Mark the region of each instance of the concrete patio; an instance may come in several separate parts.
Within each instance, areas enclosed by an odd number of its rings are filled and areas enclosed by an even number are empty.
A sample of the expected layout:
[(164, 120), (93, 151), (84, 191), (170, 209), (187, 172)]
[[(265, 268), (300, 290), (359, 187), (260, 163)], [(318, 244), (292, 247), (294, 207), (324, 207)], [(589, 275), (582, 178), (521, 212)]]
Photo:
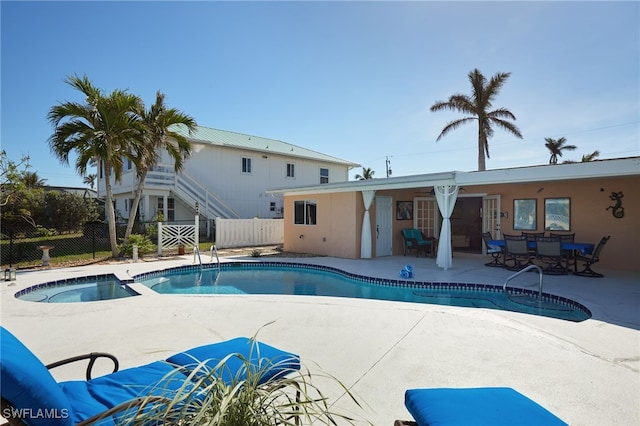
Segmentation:
[[(19, 271), (16, 285), (1, 284), (1, 323), (32, 349), (45, 363), (86, 352), (99, 351), (114, 353), (125, 368), (156, 360), (193, 346), (259, 333), (259, 340), (299, 354), (305, 367), (330, 373), (351, 389), (365, 407), (359, 411), (332, 382), (321, 383), (322, 390), (335, 401), (335, 409), (346, 411), (377, 425), (391, 425), (395, 419), (411, 419), (403, 404), (404, 390), (419, 387), (470, 387), (509, 386), (532, 398), (571, 425), (640, 425), (640, 281), (637, 273), (600, 270), (606, 277), (550, 276), (544, 277), (544, 291), (573, 299), (590, 308), (594, 318), (578, 323), (504, 311), (411, 303), (307, 296), (175, 296), (151, 294), (109, 301), (63, 304), (27, 302), (12, 297), (18, 290), (36, 284), (70, 277), (112, 273), (123, 279), (144, 272), (193, 263), (191, 255), (170, 260)], [(484, 266), (487, 256), (454, 254), (453, 267), (445, 272), (435, 266), (435, 259), (397, 256), (364, 260), (352, 260), (323, 257), (310, 258), (228, 257), (222, 261), (246, 261), (277, 260), (327, 265), (363, 275), (395, 279), (403, 265), (411, 263), (418, 281), (463, 282), (502, 284), (512, 272)], [(83, 365), (53, 370), (58, 380), (83, 379)], [(525, 274), (512, 282), (517, 286), (537, 288), (537, 274)]]

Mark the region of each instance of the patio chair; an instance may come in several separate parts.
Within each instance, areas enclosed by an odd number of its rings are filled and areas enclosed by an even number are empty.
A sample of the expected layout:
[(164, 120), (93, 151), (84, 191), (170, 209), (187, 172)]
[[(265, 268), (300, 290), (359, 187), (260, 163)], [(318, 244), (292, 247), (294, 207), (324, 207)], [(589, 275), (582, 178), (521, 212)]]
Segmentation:
[[(161, 409), (177, 394), (183, 395), (188, 392), (195, 398), (200, 397), (196, 387), (198, 377), (194, 368), (206, 364), (212, 366), (211, 374), (216, 375), (221, 368), (221, 379), (225, 381), (244, 377), (247, 368), (266, 372), (259, 380), (264, 383), (300, 368), (298, 356), (250, 339), (242, 338), (195, 348), (173, 356), (166, 361), (157, 361), (141, 366), (118, 371), (118, 361), (113, 355), (98, 353), (77, 356), (45, 366), (18, 338), (1, 326), (0, 370), (2, 414), (12, 424), (43, 425), (88, 425), (99, 421), (100, 425), (112, 424), (146, 410)], [(86, 380), (57, 382), (48, 369), (87, 359)], [(99, 358), (109, 358), (114, 364), (113, 373), (92, 379), (92, 367)]]
[[(536, 241), (536, 238), (545, 236), (545, 232), (524, 232), (523, 230), (522, 234), (526, 239), (528, 243), (533, 243)], [(535, 247), (532, 246), (532, 244), (529, 244), (528, 247), (530, 253), (532, 257), (535, 257)]]
[(568, 256), (562, 248), (560, 238), (556, 237), (538, 237), (536, 240), (536, 245), (535, 249), (536, 255), (536, 259), (546, 265), (542, 272), (546, 274), (561, 274), (566, 275), (569, 269)]
[(532, 264), (532, 255), (528, 246), (528, 241), (524, 235), (519, 236), (515, 235), (504, 235), (505, 243), (505, 266), (509, 261), (513, 261), (513, 266), (507, 266), (507, 269), (511, 270), (518, 271)]
[(431, 425), (450, 426), (516, 426), (559, 426), (567, 424), (548, 410), (524, 395), (511, 388), (503, 387), (494, 388), (445, 388), (423, 389), (410, 389), (405, 392), (405, 406), (416, 421), (406, 421), (396, 420), (394, 426), (427, 426)]
[(421, 250), (422, 252), (431, 256), (435, 255), (437, 240), (432, 237), (425, 237), (419, 229), (411, 228), (406, 228), (401, 230), (404, 241), (403, 249), (403, 253), (405, 256), (408, 250), (416, 250), (416, 257), (418, 257)]
[[(591, 266), (596, 263), (601, 259), (599, 258), (603, 248), (610, 238), (610, 235), (602, 238), (596, 247), (591, 255), (586, 255), (579, 253), (574, 253), (574, 258), (576, 262), (575, 266), (575, 270), (574, 274), (577, 275), (591, 277), (603, 277), (603, 275), (592, 270)], [(583, 262), (584, 266), (581, 271), (577, 271), (577, 261)]]
[(492, 255), (492, 261), (484, 264), (487, 266), (492, 267), (504, 267), (504, 263), (502, 261), (503, 256), (504, 252), (502, 247), (492, 246), (489, 242), (493, 239), (490, 232), (482, 232), (482, 238), (485, 245), (487, 254)]

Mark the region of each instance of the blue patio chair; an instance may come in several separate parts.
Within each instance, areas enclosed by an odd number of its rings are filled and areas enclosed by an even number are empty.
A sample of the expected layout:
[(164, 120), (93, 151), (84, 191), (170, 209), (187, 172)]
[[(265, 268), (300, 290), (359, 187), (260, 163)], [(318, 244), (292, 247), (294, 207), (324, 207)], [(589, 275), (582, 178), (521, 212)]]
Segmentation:
[[(160, 409), (177, 394), (188, 394), (194, 398), (198, 398), (196, 385), (198, 377), (196, 367), (206, 364), (213, 369), (220, 368), (220, 378), (226, 382), (243, 378), (248, 367), (264, 373), (259, 380), (263, 384), (300, 368), (299, 357), (252, 339), (239, 338), (224, 342), (202, 346), (175, 355), (166, 360), (118, 371), (118, 361), (114, 356), (103, 353), (92, 353), (45, 365), (18, 339), (4, 327), (0, 327), (0, 371), (2, 414), (12, 424), (41, 425), (85, 425), (98, 423), (102, 425), (115, 424), (118, 420), (146, 410)], [(88, 360), (86, 380), (57, 382), (48, 369), (82, 360)], [(96, 360), (105, 357), (114, 362), (114, 372), (92, 379), (92, 369)]]
[(408, 250), (416, 250), (416, 257), (418, 257), (421, 250), (422, 252), (431, 256), (435, 256), (437, 241), (434, 237), (426, 238), (419, 229), (411, 228), (406, 228), (401, 230), (404, 241), (403, 249), (403, 253), (405, 256)]
[(424, 389), (410, 389), (405, 392), (405, 406), (416, 422), (396, 420), (395, 426), (407, 426), (411, 425), (424, 426), (434, 425), (445, 426), (541, 426), (567, 426), (565, 422), (537, 403), (511, 388), (499, 387), (497, 388), (446, 388)]
[(503, 248), (498, 246), (494, 246), (490, 244), (490, 241), (493, 240), (492, 236), (490, 232), (482, 232), (482, 238), (485, 245), (486, 252), (492, 256), (492, 261), (484, 264), (487, 266), (494, 267), (504, 267), (505, 265), (502, 259), (504, 255)]

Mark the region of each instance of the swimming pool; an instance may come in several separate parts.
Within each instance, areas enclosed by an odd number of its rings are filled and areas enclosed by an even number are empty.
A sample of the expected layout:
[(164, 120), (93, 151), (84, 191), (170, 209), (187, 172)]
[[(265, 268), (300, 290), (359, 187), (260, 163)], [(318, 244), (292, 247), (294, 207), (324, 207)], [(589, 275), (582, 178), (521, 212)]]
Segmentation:
[(27, 288), (16, 293), (15, 297), (27, 301), (51, 303), (68, 303), (108, 300), (139, 295), (121, 281), (113, 274), (102, 275), (68, 279), (41, 284)]
[(495, 309), (526, 313), (579, 322), (592, 317), (589, 309), (572, 300), (546, 293), (540, 298), (537, 291), (522, 289), (510, 289), (507, 295), (501, 286), (481, 284), (422, 282), (411, 280), (388, 280), (368, 277), (349, 273), (330, 267), (307, 264), (276, 262), (234, 262), (221, 264), (219, 268), (215, 265), (179, 267), (135, 276), (134, 280), (161, 294), (204, 294), (213, 295), (246, 294), (273, 294), (361, 298)]

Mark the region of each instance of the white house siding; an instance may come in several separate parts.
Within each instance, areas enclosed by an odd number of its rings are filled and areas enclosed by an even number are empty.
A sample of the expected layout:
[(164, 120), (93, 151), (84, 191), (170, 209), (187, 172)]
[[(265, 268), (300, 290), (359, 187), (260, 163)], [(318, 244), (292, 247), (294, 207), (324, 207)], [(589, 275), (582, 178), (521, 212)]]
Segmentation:
[[(329, 169), (330, 182), (340, 182), (348, 180), (348, 169), (343, 166), (304, 159), (257, 152), (248, 152), (231, 148), (218, 147), (214, 149), (201, 149), (194, 153), (185, 164), (185, 168), (191, 176), (201, 182), (238, 212), (242, 218), (261, 217), (268, 218), (277, 216), (276, 212), (270, 210), (270, 203), (275, 201), (277, 210), (283, 207), (282, 198), (265, 195), (269, 189), (320, 184), (320, 167)], [(251, 158), (251, 173), (242, 173), (242, 157)], [(287, 163), (294, 164), (295, 178), (286, 178)]]
[[(281, 142), (255, 137), (261, 144), (254, 149), (226, 144), (192, 141), (192, 155), (184, 162), (183, 177), (189, 177), (207, 189), (237, 213), (238, 218), (270, 218), (282, 216), (283, 201), (281, 197), (265, 194), (269, 190), (320, 184), (320, 168), (329, 169), (329, 183), (343, 182), (348, 181), (349, 170), (359, 165), (342, 160), (331, 161), (331, 157)], [(167, 154), (163, 151), (159, 167), (166, 171), (165, 180), (157, 180), (153, 182), (148, 178), (139, 208), (143, 219), (148, 220), (156, 214), (157, 198), (166, 196), (175, 199), (175, 220), (191, 220), (194, 214), (194, 200), (181, 199), (180, 195), (173, 191), (173, 166)], [(133, 199), (136, 181), (135, 168), (127, 169), (126, 165), (121, 181), (112, 183), (117, 210), (126, 218), (129, 212), (125, 207), (125, 199)], [(242, 157), (251, 158), (251, 173), (242, 173)], [(104, 179), (98, 179), (98, 195), (104, 197)], [(287, 164), (294, 164), (295, 177), (287, 177)], [(270, 152), (268, 148), (269, 142), (273, 146), (278, 146), (279, 152)], [(232, 133), (219, 131), (232, 136), (238, 136)], [(303, 156), (294, 156), (297, 150)], [(288, 155), (289, 145), (292, 155)], [(270, 203), (275, 203), (273, 211)], [(201, 207), (201, 214), (206, 214)], [(317, 154), (318, 158), (310, 158)], [(149, 202), (144, 202), (145, 196)]]

